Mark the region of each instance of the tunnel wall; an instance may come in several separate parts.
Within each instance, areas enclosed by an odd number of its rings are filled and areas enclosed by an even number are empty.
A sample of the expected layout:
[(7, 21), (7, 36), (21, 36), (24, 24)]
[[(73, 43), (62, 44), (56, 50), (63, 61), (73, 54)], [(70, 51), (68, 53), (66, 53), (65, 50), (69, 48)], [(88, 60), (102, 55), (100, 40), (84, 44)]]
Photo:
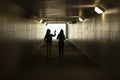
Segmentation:
[(9, 79), (11, 75), (17, 71), (24, 62), (27, 61), (28, 57), (29, 59), (31, 55), (35, 53), (36, 47), (37, 49), (39, 45), (42, 44), (43, 39), (44, 35), (44, 24), (39, 24), (34, 21), (34, 19), (29, 16), (28, 15), (26, 11), (19, 6), (12, 2), (5, 2), (4, 1), (0, 3), (0, 36), (0, 78), (1, 80), (5, 80)]
[(107, 71), (110, 76), (109, 75), (109, 80), (114, 80), (112, 79), (119, 80), (120, 78), (119, 79), (120, 68), (119, 70), (120, 64), (120, 31), (120, 17), (119, 19), (120, 10), (119, 8), (116, 8), (107, 10), (106, 11), (104, 14), (95, 16), (95, 17), (85, 20), (87, 21), (77, 23), (75, 24), (69, 24), (69, 39), (82, 51), (90, 58), (95, 61), (95, 62), (103, 67)]

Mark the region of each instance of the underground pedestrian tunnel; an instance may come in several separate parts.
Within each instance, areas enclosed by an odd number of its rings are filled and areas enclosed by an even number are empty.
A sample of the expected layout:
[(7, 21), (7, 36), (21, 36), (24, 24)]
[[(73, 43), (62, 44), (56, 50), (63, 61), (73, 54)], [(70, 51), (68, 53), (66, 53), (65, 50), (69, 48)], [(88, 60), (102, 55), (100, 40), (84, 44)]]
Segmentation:
[[(120, 23), (120, 0), (0, 0), (0, 80), (120, 80)], [(46, 31), (48, 28), (52, 31), (57, 30), (57, 34), (59, 33), (60, 29), (64, 29), (65, 35), (66, 37), (64, 51), (64, 58), (59, 60), (58, 56), (58, 47), (56, 38), (53, 38), (52, 55), (51, 59), (46, 59), (46, 47), (43, 41)]]

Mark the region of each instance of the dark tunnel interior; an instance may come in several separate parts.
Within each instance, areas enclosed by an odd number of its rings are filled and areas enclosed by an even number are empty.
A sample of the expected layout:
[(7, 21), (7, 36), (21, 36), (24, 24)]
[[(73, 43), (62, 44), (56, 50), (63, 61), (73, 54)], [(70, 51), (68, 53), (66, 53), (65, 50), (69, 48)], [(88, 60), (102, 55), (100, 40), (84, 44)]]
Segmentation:
[[(120, 80), (120, 52), (120, 17), (119, 19), (120, 13), (120, 0), (0, 0), (0, 80)], [(46, 58), (46, 47), (44, 42), (44, 38), (46, 33), (46, 26), (50, 24), (65, 24), (66, 32), (65, 36), (64, 57), (61, 59), (59, 59), (58, 48), (58, 39), (53, 39), (52, 48), (52, 57), (49, 59)], [(94, 8), (99, 5), (104, 8), (104, 12), (101, 14), (95, 13)], [(82, 16), (83, 21), (78, 20)]]

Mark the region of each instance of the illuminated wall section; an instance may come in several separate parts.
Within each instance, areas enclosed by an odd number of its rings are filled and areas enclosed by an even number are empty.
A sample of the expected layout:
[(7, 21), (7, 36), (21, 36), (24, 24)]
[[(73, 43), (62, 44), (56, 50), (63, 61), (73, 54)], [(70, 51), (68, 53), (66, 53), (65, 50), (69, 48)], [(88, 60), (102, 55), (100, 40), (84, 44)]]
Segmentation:
[(1, 41), (3, 39), (20, 40), (30, 40), (43, 39), (44, 27), (45, 29), (44, 24), (40, 24), (36, 23), (32, 20), (28, 20), (24, 18), (21, 18), (17, 16), (9, 15), (2, 14), (1, 16), (0, 14), (0, 24), (1, 22), (0, 27), (0, 34), (1, 32), (0, 37)]
[(119, 63), (120, 59), (119, 55), (120, 57), (120, 17), (119, 19), (120, 13), (120, 8), (115, 8), (107, 10), (106, 10), (104, 14), (95, 16), (92, 18), (85, 20), (87, 21), (76, 23), (78, 24), (69, 24), (69, 39), (82, 51), (93, 60), (98, 64), (110, 72), (107, 74), (112, 75), (108, 78), (119, 80), (120, 79), (118, 74), (120, 73), (120, 68), (119, 70), (120, 65)]
[(42, 43), (45, 31), (45, 25), (43, 24), (39, 24), (35, 22), (33, 18), (27, 18), (25, 17), (26, 13), (26, 11), (22, 9), (22, 8), (17, 5), (13, 3), (8, 0), (7, 1), (5, 0), (7, 2), (3, 3), (0, 3), (0, 66), (0, 80), (9, 80), (10, 76), (11, 78), (12, 73), (16, 72), (17, 69), (32, 55), (33, 55), (36, 49)]
[(87, 21), (76, 23), (78, 24), (69, 24), (69, 30), (70, 34), (69, 35), (70, 39), (89, 40), (104, 41), (110, 40), (115, 41), (119, 41), (120, 37), (119, 36), (120, 27), (119, 29), (120, 24), (118, 23), (120, 23), (120, 19), (118, 18), (119, 16), (119, 9), (111, 9), (113, 10), (108, 10), (102, 15), (100, 15), (90, 19), (87, 19)]

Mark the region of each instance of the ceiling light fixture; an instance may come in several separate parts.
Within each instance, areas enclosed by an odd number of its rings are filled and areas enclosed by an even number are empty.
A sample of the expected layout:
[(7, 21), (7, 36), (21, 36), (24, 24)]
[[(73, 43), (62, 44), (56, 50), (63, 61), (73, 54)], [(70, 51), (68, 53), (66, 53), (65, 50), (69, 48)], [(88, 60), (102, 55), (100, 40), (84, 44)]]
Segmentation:
[(79, 17), (79, 21), (81, 21), (81, 22), (85, 20), (81, 17)]
[(43, 23), (46, 25), (47, 25), (47, 22)]
[(99, 14), (102, 14), (105, 10), (102, 6), (98, 5), (97, 6), (96, 5), (94, 9), (95, 11), (96, 12)]
[(41, 23), (43, 22), (43, 19), (42, 19), (38, 22)]
[(71, 22), (67, 22), (68, 26), (70, 23)]

